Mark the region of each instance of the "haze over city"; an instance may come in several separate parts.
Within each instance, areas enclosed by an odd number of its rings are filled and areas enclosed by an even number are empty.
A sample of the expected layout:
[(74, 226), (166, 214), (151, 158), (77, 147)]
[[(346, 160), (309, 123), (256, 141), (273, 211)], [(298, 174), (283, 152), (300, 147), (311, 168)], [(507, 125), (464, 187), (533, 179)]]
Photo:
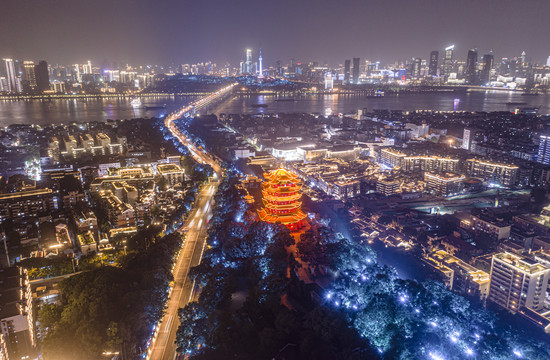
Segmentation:
[(291, 1), (71, 0), (2, 0), (0, 12), (0, 360), (471, 360), (550, 360), (550, 5), (548, 0)]
[(140, 64), (162, 64), (208, 61), (236, 63), (241, 59), (243, 49), (263, 47), (267, 65), (272, 66), (276, 60), (287, 61), (292, 58), (336, 65), (345, 57), (357, 56), (386, 63), (405, 60), (414, 57), (424, 58), (431, 50), (440, 50), (453, 43), (463, 55), (470, 48), (477, 48), (485, 53), (492, 49), (497, 58), (518, 56), (524, 49), (534, 61), (543, 61), (550, 55), (546, 40), (550, 37), (550, 28), (546, 24), (550, 3), (544, 0), (511, 1), (437, 0), (405, 1), (400, 0), (376, 1), (346, 0), (335, 2), (329, 0), (299, 1), (286, 0), (269, 2), (212, 0), (207, 2), (167, 0), (76, 1), (4, 0), (2, 6), (0, 29), (1, 56), (11, 58), (46, 58), (52, 63), (76, 63), (90, 59), (97, 63), (104, 60)]

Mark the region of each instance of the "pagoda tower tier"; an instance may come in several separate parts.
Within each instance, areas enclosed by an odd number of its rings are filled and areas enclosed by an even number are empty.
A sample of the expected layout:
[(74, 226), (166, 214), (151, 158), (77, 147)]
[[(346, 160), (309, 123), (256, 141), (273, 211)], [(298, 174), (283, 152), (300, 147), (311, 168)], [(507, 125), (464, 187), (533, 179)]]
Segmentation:
[(298, 230), (304, 226), (304, 222), (307, 215), (302, 212), (301, 207), (301, 187), (302, 189), (301, 181), (296, 174), (283, 168), (264, 173), (265, 180), (262, 184), (263, 208), (257, 212), (261, 220), (273, 223), (281, 223), (288, 227), (291, 231)]

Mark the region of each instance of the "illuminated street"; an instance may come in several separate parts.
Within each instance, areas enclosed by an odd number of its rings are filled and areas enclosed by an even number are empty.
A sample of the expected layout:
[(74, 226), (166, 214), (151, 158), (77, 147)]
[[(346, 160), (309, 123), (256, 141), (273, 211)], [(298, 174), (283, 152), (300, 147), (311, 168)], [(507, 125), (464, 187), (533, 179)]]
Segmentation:
[[(147, 359), (156, 360), (173, 360), (176, 355), (176, 333), (179, 325), (178, 314), (178, 309), (183, 307), (192, 299), (194, 286), (188, 277), (190, 268), (200, 263), (205, 244), (206, 232), (211, 214), (212, 200), (217, 190), (218, 182), (214, 180), (204, 187), (198, 195), (192, 210), (189, 214), (187, 221), (178, 231), (185, 236), (183, 246), (174, 268), (174, 284), (166, 308), (166, 312), (162, 320), (157, 327), (149, 349)], [(198, 149), (190, 140), (177, 130), (174, 120), (186, 115), (191, 111), (204, 108), (220, 97), (225, 96), (235, 85), (231, 85), (194, 103), (167, 117), (165, 121), (165, 125), (179, 141), (187, 147), (197, 162), (210, 165), (214, 170), (218, 178), (223, 176), (221, 167), (210, 155)]]

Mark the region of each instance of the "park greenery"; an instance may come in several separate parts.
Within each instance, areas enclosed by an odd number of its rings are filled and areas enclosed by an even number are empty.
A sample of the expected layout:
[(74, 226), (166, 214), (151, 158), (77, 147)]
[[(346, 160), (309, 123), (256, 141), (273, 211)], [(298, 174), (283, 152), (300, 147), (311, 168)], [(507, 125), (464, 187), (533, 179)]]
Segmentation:
[(296, 242), (284, 225), (260, 222), (245, 214), (245, 204), (240, 200), (242, 195), (235, 186), (235, 178), (229, 177), (221, 185), (215, 200), (216, 204), (208, 236), (208, 248), (200, 265), (192, 269), (190, 275), (201, 288), (198, 300), (181, 309), (179, 315), (181, 323), (177, 336), (178, 351), (191, 354), (194, 359), (269, 359), (279, 355), (303, 359), (365, 359), (378, 357), (375, 350), (359, 336), (358, 332), (349, 326), (343, 313), (330, 307), (318, 306), (311, 296), (312, 288), (298, 278), (295, 271), (298, 263), (287, 249)]
[[(235, 179), (229, 178), (223, 182), (216, 197), (216, 206), (208, 236), (208, 249), (201, 264), (193, 269), (190, 274), (202, 289), (197, 300), (179, 311), (180, 325), (177, 337), (178, 350), (196, 359), (261, 359), (284, 358), (315, 359), (494, 359), (550, 359), (550, 348), (546, 342), (517, 326), (512, 326), (494, 313), (446, 289), (443, 284), (431, 281), (423, 283), (399, 278), (395, 270), (378, 263), (375, 252), (368, 247), (348, 239), (337, 239), (330, 227), (313, 220), (309, 230), (301, 234), (295, 252), (291, 250), (295, 240), (283, 225), (259, 222), (247, 212), (238, 189), (234, 187)], [(318, 283), (306, 284), (301, 279), (304, 272)]]
[(159, 229), (151, 227), (137, 233), (128, 243), (128, 254), (122, 258), (120, 266), (96, 266), (92, 270), (79, 273), (64, 280), (59, 285), (61, 295), (59, 304), (45, 305), (39, 311), (38, 318), (43, 335), (42, 348), (44, 359), (48, 360), (83, 359), (98, 359), (103, 351), (118, 351), (123, 353), (129, 358), (139, 355), (143, 349), (153, 327), (163, 314), (165, 301), (168, 295), (169, 284), (172, 280), (171, 265), (181, 245), (182, 238), (178, 233), (159, 237)]

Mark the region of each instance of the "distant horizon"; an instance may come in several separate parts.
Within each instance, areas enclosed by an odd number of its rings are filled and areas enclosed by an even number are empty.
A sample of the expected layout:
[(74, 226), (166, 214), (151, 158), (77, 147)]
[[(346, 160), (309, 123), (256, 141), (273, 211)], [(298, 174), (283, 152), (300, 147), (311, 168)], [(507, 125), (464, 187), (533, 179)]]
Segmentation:
[[(107, 56), (100, 60), (95, 60), (91, 57), (84, 60), (68, 61), (64, 62), (60, 61), (51, 61), (44, 57), (32, 58), (28, 56), (19, 58), (0, 54), (0, 59), (11, 59), (21, 61), (33, 61), (36, 63), (44, 59), (49, 65), (70, 66), (77, 64), (85, 64), (89, 59), (93, 66), (100, 66), (104, 63), (123, 65), (127, 64), (131, 66), (159, 66), (163, 67), (178, 66), (185, 64), (191, 64), (211, 62), (217, 64), (220, 68), (226, 65), (227, 61), (217, 61), (214, 59), (206, 59), (195, 61), (187, 61), (183, 60), (179, 62), (174, 61), (167, 63), (140, 63), (139, 61), (109, 60)], [(444, 55), (445, 48), (430, 50), (425, 56), (403, 57), (394, 60), (384, 61), (368, 56), (363, 56), (355, 55), (344, 57), (341, 60), (334, 63), (327, 63), (313, 59), (302, 59), (295, 57), (284, 59), (279, 58), (272, 60), (264, 56), (266, 47), (262, 47), (263, 60), (264, 68), (274, 67), (277, 61), (281, 61), (281, 65), (285, 66), (289, 64), (291, 60), (304, 63), (317, 62), (320, 66), (327, 65), (330, 67), (336, 67), (343, 66), (345, 60), (360, 57), (362, 64), (368, 59), (371, 63), (378, 62), (384, 65), (392, 65), (396, 63), (403, 64), (417, 58), (424, 60), (429, 60), (429, 56), (431, 51), (439, 51), (439, 55), (440, 63)], [(472, 47), (465, 48), (463, 52), (455, 46), (454, 56), (453, 60), (465, 61), (467, 53), (470, 49), (476, 49), (478, 52), (478, 59), (487, 54), (492, 54), (495, 58), (495, 60), (520, 58), (522, 51), (526, 51), (526, 58), (529, 63), (541, 65), (546, 65), (549, 56), (543, 59), (534, 59), (527, 50), (520, 50), (517, 54), (500, 56), (491, 50), (483, 51), (478, 48)], [(246, 49), (252, 49), (254, 62), (258, 59), (259, 48), (245, 47), (242, 52), (243, 54), (242, 59), (229, 62), (230, 67), (238, 67), (240, 61), (244, 61)]]
[(335, 4), (332, 0), (316, 0), (305, 2), (287, 0), (259, 3), (250, 0), (197, 2), (130, 0), (85, 2), (68, 0), (43, 1), (37, 0), (3, 0), (2, 13), (7, 15), (0, 22), (0, 56), (18, 59), (44, 59), (53, 64), (82, 63), (89, 59), (97, 64), (106, 59), (110, 61), (165, 65), (183, 63), (196, 63), (208, 59), (220, 64), (228, 62), (234, 65), (244, 58), (245, 48), (257, 49), (262, 47), (265, 65), (272, 66), (278, 59), (285, 63), (292, 58), (304, 62), (314, 61), (336, 65), (353, 56), (386, 64), (413, 58), (427, 59), (431, 50), (443, 51), (450, 43), (456, 46), (458, 59), (465, 57), (468, 49), (478, 47), (480, 54), (493, 51), (497, 58), (519, 56), (524, 49), (530, 58), (544, 64), (550, 53), (549, 43), (540, 40), (550, 38), (550, 28), (547, 24), (547, 17), (550, 12), (550, 0), (511, 1), (439, 0), (406, 1), (402, 0), (373, 1), (365, 0), (342, 0)]

